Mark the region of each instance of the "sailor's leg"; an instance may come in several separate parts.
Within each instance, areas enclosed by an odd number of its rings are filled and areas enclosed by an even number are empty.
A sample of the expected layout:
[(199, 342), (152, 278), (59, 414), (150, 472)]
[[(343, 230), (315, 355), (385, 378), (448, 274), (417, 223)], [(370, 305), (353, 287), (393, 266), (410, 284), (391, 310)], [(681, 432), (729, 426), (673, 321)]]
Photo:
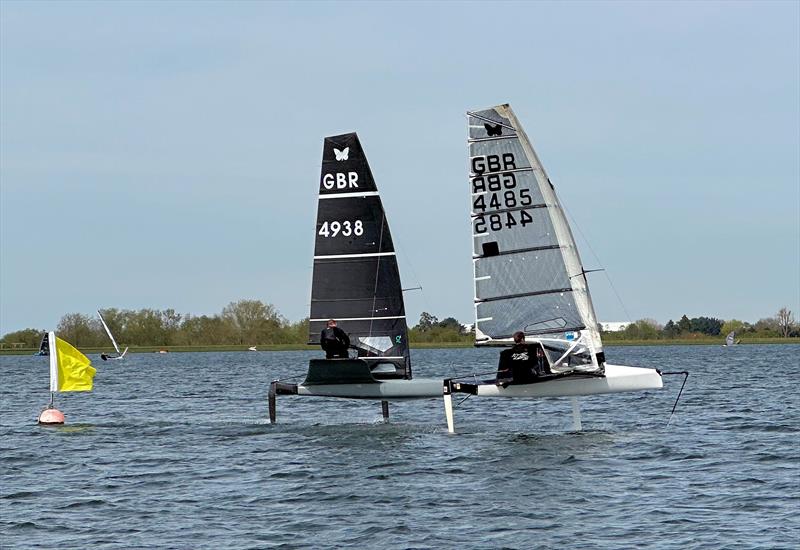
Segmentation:
[(571, 397), (572, 410), (573, 430), (576, 431), (582, 431), (581, 417), (580, 404), (578, 397)]
[(446, 419), (449, 433), (455, 433), (454, 426), (454, 421), (452, 399), (452, 381), (446, 378), (443, 382), (443, 395)]
[(273, 381), (270, 385), (268, 395), (268, 404), (270, 423), (275, 425), (276, 421), (276, 395), (277, 381)]
[(382, 399), (381, 403), (382, 413), (384, 421), (384, 422), (388, 422), (389, 420), (389, 402)]

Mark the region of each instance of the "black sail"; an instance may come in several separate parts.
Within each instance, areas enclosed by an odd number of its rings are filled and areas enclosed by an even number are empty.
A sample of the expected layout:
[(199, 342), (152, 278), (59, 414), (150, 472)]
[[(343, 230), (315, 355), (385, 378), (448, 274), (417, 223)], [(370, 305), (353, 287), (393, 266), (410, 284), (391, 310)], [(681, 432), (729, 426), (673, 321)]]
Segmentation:
[(405, 314), (400, 277), (391, 235), (377, 187), (356, 133), (326, 137), (324, 143), (317, 215), (310, 314), (310, 343), (317, 343), (328, 319), (336, 319), (339, 328), (348, 333), (353, 347), (357, 348), (359, 357), (376, 358), (376, 362), (392, 363), (398, 376), (411, 377)]

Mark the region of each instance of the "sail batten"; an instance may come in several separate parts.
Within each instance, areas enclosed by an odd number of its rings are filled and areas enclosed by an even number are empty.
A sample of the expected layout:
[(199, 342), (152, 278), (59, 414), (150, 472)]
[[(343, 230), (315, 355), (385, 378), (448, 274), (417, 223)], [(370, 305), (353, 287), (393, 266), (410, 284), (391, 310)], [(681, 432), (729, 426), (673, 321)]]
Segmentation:
[(479, 300), (475, 299), (475, 303), (481, 303), (499, 300), (506, 300), (516, 298), (531, 296), (535, 296), (556, 293), (571, 292), (574, 290), (571, 288), (559, 288), (556, 289), (532, 292), (524, 293), (512, 294), (501, 296), (492, 297)]
[[(498, 213), (513, 212), (521, 210), (526, 210), (540, 208), (547, 208), (549, 205), (543, 203), (541, 204), (536, 204), (528, 206), (522, 206), (499, 209), (492, 210), (491, 213)], [(479, 213), (477, 214), (471, 214), (472, 218), (485, 215), (485, 213)], [(478, 194), (473, 195), (484, 195), (489, 193), (482, 193)]]
[(473, 246), (476, 316), (476, 340), (489, 342), (508, 338), (518, 330), (530, 335), (542, 335), (567, 342), (580, 341), (592, 365), (600, 369), (602, 345), (585, 277), (576, 277), (584, 272), (572, 234), (552, 184), (518, 120), (508, 104), (468, 113), (469, 176), (472, 205)]
[(468, 142), (469, 143), (484, 142), (501, 140), (508, 139), (513, 139), (516, 137), (514, 136), (500, 136), (502, 137), (481, 138), (473, 139), (469, 139)]

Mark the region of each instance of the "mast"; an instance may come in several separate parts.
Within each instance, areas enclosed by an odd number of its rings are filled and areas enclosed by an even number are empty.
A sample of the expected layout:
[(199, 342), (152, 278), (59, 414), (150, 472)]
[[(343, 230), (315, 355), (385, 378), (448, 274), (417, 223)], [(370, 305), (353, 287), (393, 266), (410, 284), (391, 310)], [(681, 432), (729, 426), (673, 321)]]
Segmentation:
[(101, 322), (115, 349), (118, 354), (120, 354), (120, 349), (111, 332), (102, 315), (98, 309), (97, 311), (98, 315)]
[(336, 319), (340, 328), (349, 334), (352, 346), (358, 350), (358, 356), (394, 365), (398, 376), (411, 378), (407, 330), (401, 283), (390, 229), (374, 179), (357, 135), (351, 133), (325, 138), (324, 142), (315, 236), (314, 262), (309, 327), (309, 344), (317, 344), (328, 319)]

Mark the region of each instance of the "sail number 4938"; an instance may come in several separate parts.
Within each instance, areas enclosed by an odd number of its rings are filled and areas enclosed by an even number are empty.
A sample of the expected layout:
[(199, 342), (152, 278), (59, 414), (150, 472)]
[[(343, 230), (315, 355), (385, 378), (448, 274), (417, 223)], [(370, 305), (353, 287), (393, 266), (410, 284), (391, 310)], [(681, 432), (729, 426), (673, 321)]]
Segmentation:
[(348, 236), (353, 235), (360, 236), (364, 233), (363, 222), (359, 220), (352, 221), (347, 220), (343, 221), (325, 221), (320, 228), (317, 234), (324, 237), (336, 237), (337, 235)]

